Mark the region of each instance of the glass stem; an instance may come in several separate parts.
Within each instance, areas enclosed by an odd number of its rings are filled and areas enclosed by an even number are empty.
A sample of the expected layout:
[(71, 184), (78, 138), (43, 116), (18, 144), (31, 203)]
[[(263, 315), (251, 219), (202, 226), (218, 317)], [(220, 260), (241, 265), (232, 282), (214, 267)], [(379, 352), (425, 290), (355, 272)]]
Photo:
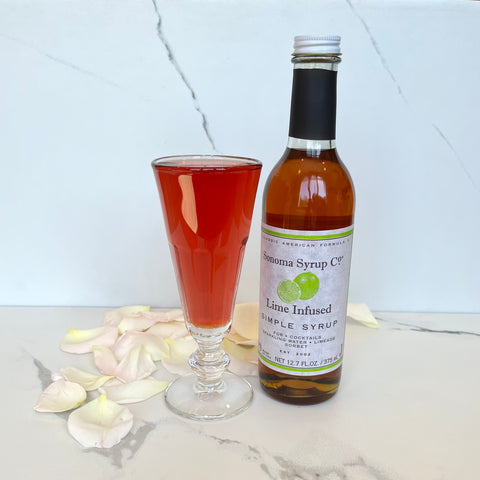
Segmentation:
[(196, 393), (202, 393), (221, 392), (224, 388), (224, 383), (222, 379), (223, 373), (230, 363), (230, 359), (221, 347), (222, 341), (228, 331), (228, 326), (216, 329), (198, 329), (194, 327), (189, 328), (191, 333), (198, 345), (198, 349), (189, 357), (189, 364), (193, 371), (197, 376), (197, 381), (195, 387)]

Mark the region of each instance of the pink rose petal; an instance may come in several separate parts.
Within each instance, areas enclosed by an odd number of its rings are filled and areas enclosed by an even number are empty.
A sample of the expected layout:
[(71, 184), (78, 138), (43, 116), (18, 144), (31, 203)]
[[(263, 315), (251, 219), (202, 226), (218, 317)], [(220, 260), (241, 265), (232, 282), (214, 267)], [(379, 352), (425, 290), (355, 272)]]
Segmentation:
[(68, 419), (68, 429), (71, 434), (83, 447), (109, 448), (119, 443), (129, 432), (133, 425), (133, 416), (128, 408), (121, 406), (110, 400), (103, 394), (97, 398), (71, 413)]
[(108, 326), (103, 326), (97, 328), (85, 330), (70, 329), (61, 342), (60, 347), (65, 352), (78, 354), (91, 352), (93, 345), (102, 345), (108, 347), (113, 346), (117, 339), (118, 335), (118, 330), (116, 327)]
[(110, 348), (98, 345), (93, 347), (94, 361), (96, 366), (99, 371), (105, 375), (110, 376), (115, 376), (117, 371), (118, 362), (113, 352)]
[(132, 348), (119, 364), (116, 370), (116, 377), (126, 383), (145, 378), (149, 376), (157, 368), (151, 357), (151, 356), (143, 345), (137, 345), (136, 347)]
[(34, 409), (39, 412), (63, 412), (75, 408), (86, 400), (86, 392), (84, 388), (75, 383), (60, 379), (51, 384), (42, 392)]
[(127, 306), (112, 310), (106, 313), (104, 319), (104, 325), (114, 326), (117, 327), (124, 318), (131, 316), (139, 312), (144, 311), (149, 311), (151, 306), (134, 305), (136, 306)]
[(169, 348), (168, 345), (163, 338), (143, 332), (130, 331), (124, 333), (116, 343), (114, 349), (115, 355), (118, 360), (122, 360), (131, 350), (133, 348), (139, 345), (143, 345), (147, 351), (151, 356), (153, 361), (158, 361), (168, 356), (169, 352)]
[(157, 323), (148, 329), (146, 333), (165, 339), (168, 338), (180, 338), (189, 335), (189, 333), (184, 323), (184, 322), (171, 321), (166, 323)]
[(159, 381), (152, 377), (149, 377), (144, 379), (138, 380), (128, 383), (123, 383), (119, 381), (115, 382), (110, 382), (99, 389), (101, 393), (105, 393), (109, 399), (118, 403), (119, 404), (134, 403), (143, 401), (165, 390), (169, 383), (165, 381)]

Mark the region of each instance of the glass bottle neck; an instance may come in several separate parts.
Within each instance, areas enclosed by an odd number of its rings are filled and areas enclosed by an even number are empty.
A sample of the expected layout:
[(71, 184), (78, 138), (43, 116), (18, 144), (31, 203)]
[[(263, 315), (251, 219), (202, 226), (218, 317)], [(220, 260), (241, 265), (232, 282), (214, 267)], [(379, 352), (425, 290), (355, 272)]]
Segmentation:
[(297, 138), (289, 136), (288, 139), (287, 147), (291, 149), (305, 151), (309, 157), (314, 158), (320, 157), (322, 151), (336, 149), (336, 139), (326, 140), (313, 140)]
[(294, 64), (291, 106), (289, 136), (289, 148), (316, 151), (327, 148), (335, 148), (336, 98), (337, 73), (340, 56), (324, 55), (320, 56), (296, 56), (291, 60)]

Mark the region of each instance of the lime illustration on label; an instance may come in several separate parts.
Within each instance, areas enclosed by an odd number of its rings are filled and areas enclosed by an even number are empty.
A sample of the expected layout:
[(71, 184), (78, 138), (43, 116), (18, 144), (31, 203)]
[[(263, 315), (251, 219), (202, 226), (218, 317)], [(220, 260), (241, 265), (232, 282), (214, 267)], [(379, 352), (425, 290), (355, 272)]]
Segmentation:
[(305, 272), (298, 275), (293, 281), (289, 280), (284, 280), (280, 282), (277, 288), (277, 293), (280, 299), (285, 303), (293, 303), (299, 300), (308, 300), (314, 297), (318, 292), (320, 284), (318, 277), (311, 272)]
[(308, 300), (314, 297), (317, 293), (319, 289), (320, 283), (318, 277), (314, 273), (310, 272), (305, 272), (298, 275), (294, 280), (295, 283), (299, 285), (301, 293), (300, 300)]
[(277, 289), (277, 293), (280, 299), (285, 303), (292, 303), (298, 300), (301, 296), (301, 290), (299, 285), (293, 281), (289, 280), (284, 280), (279, 283)]

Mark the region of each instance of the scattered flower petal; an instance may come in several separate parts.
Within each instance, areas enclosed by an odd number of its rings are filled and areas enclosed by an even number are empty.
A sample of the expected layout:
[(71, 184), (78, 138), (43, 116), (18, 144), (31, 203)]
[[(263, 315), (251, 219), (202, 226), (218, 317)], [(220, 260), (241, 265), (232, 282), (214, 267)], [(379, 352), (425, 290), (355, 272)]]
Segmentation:
[(115, 309), (110, 311), (105, 314), (104, 321), (104, 325), (115, 326), (117, 327), (124, 318), (131, 316), (139, 312), (146, 311), (150, 311), (150, 306), (135, 305), (137, 306), (127, 306)]
[(60, 346), (63, 351), (70, 353), (87, 353), (92, 351), (92, 346), (94, 345), (113, 346), (118, 336), (118, 330), (116, 327), (108, 326), (104, 326), (86, 330), (70, 329), (62, 341)]
[(147, 351), (151, 356), (153, 361), (158, 361), (169, 356), (169, 346), (163, 338), (143, 332), (130, 331), (125, 333), (124, 333), (116, 343), (114, 349), (115, 355), (118, 360), (122, 360), (131, 350), (133, 348), (139, 345), (143, 345)]
[(138, 345), (133, 348), (130, 351), (117, 366), (116, 373), (117, 378), (126, 383), (145, 378), (149, 376), (152, 372), (156, 370), (156, 366), (146, 348), (142, 345)]
[(246, 340), (258, 340), (259, 310), (259, 303), (245, 303), (235, 305), (233, 314), (231, 332), (239, 335)]
[(79, 369), (75, 367), (67, 367), (65, 368), (61, 368), (57, 374), (66, 380), (72, 382), (76, 383), (80, 385), (87, 391), (93, 391), (99, 388), (106, 382), (115, 377), (111, 376), (100, 376), (89, 373)]
[(132, 427), (133, 423), (133, 416), (127, 407), (123, 407), (108, 399), (106, 395), (102, 394), (97, 398), (71, 413), (68, 419), (68, 429), (71, 435), (84, 447), (110, 448), (118, 443), (128, 434)]
[(167, 312), (166, 311), (168, 321), (175, 321), (184, 323), (185, 321), (183, 310), (179, 309), (174, 309)]
[(368, 327), (373, 328), (379, 328), (378, 322), (370, 310), (368, 306), (364, 303), (348, 303), (347, 308), (347, 316), (352, 319), (357, 321)]
[[(85, 353), (93, 351), (95, 364), (104, 375), (97, 375), (72, 367), (62, 368), (51, 376), (53, 382), (41, 394), (34, 409), (39, 412), (62, 412), (76, 408), (84, 402), (88, 391), (99, 389), (101, 393), (99, 397), (71, 413), (68, 420), (68, 428), (73, 437), (85, 447), (109, 448), (120, 442), (132, 428), (133, 416), (127, 408), (118, 405), (143, 401), (165, 390), (169, 382), (161, 381), (149, 376), (156, 370), (155, 361), (161, 360), (164, 367), (173, 374), (190, 374), (189, 357), (198, 348), (195, 340), (190, 336), (185, 324), (182, 310), (151, 312), (149, 306), (125, 306), (106, 313), (103, 326), (87, 330), (70, 329), (63, 339), (60, 346), (63, 351), (71, 353)], [(234, 309), (231, 331), (221, 344), (230, 358), (229, 370), (239, 375), (255, 375), (257, 371), (257, 355), (259, 304), (255, 303), (236, 304)], [(346, 316), (371, 328), (379, 328), (378, 322), (365, 303), (348, 303)]]
[(75, 383), (61, 379), (49, 385), (41, 394), (34, 409), (39, 412), (63, 412), (75, 408), (86, 400), (86, 392), (83, 387)]
[(115, 376), (117, 371), (118, 363), (114, 353), (110, 348), (99, 345), (93, 346), (94, 361), (96, 366), (99, 371), (105, 375), (110, 376)]
[(233, 342), (227, 339), (223, 339), (222, 346), (225, 351), (230, 357), (234, 357), (239, 360), (245, 362), (252, 362), (256, 363), (258, 356), (258, 350), (257, 346), (244, 345), (240, 345)]
[(237, 344), (242, 345), (247, 345), (256, 346), (258, 343), (258, 339), (247, 339), (239, 334), (233, 331), (230, 331), (226, 338), (231, 341)]
[(114, 381), (110, 382), (99, 389), (100, 393), (105, 393), (109, 399), (120, 404), (134, 403), (143, 401), (165, 390), (169, 383), (165, 381), (160, 381), (152, 377), (143, 379), (124, 384), (119, 381)]
[(166, 339), (167, 338), (178, 338), (183, 337), (189, 334), (184, 322), (171, 321), (166, 323), (157, 323), (151, 327), (145, 332), (152, 335)]
[(157, 317), (157, 322), (162, 322), (164, 323), (173, 321), (180, 322), (185, 322), (184, 317), (183, 310), (179, 309), (175, 309), (167, 311), (155, 312), (154, 312)]
[[(158, 322), (159, 313), (155, 312), (147, 311), (141, 311), (129, 316), (122, 319), (118, 326), (119, 332), (123, 333), (127, 331), (144, 331)], [(160, 316), (163, 318), (165, 316), (164, 314)]]
[(191, 354), (197, 349), (197, 345), (194, 339), (190, 336), (186, 336), (178, 339), (166, 339), (167, 342), (170, 348), (170, 354), (169, 358), (163, 359), (162, 364), (165, 368), (165, 369), (174, 374), (185, 375), (192, 373), (192, 371), (188, 364), (188, 360)]
[(68, 380), (59, 373), (57, 372), (51, 374), (51, 378), (52, 382), (54, 382), (62, 379), (67, 380)]
[(118, 326), (120, 333), (131, 330), (140, 331), (144, 331), (157, 323), (184, 322), (183, 311), (178, 309), (174, 310), (157, 312), (147, 311), (138, 312), (122, 319)]

